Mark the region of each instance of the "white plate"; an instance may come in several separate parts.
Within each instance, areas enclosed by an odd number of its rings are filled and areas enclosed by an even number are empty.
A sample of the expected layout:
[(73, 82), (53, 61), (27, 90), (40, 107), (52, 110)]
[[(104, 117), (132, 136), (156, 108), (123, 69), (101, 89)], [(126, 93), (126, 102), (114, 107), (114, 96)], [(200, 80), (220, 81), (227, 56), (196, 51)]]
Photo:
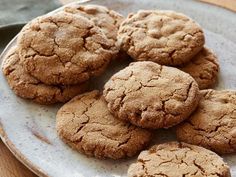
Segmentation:
[[(8, 86), (4, 77), (1, 72), (0, 77), (1, 86), (0, 87), (0, 132), (2, 139), (16, 157), (37, 174), (41, 176), (66, 177), (89, 177), (94, 176), (98, 177), (111, 176), (126, 176), (127, 167), (136, 157), (132, 159), (119, 161), (105, 160), (98, 160), (94, 158), (89, 158), (73, 150), (63, 143), (57, 136), (55, 129), (55, 116), (56, 112), (61, 105), (51, 106), (41, 106), (15, 96)], [(219, 57), (221, 70), (219, 83), (216, 89), (232, 88), (236, 88), (236, 17), (235, 13), (211, 5), (189, 0), (177, 0), (173, 1), (159, 0), (118, 0), (114, 1), (110, 0), (95, 0), (91, 2), (95, 4), (105, 5), (125, 15), (129, 12), (136, 11), (139, 9), (170, 9), (185, 13), (197, 21), (204, 29), (206, 37), (206, 45), (214, 50)], [(110, 66), (110, 70), (101, 78), (96, 80), (96, 85), (101, 88), (106, 79), (119, 68), (123, 67), (124, 63), (120, 65), (116, 63)], [(156, 142), (161, 142), (174, 138), (169, 129), (168, 131), (159, 131), (156, 135)], [(231, 168), (232, 176), (236, 176), (236, 155), (224, 156), (224, 160), (229, 164)], [(9, 48), (17, 42), (15, 37), (6, 48), (1, 57), (1, 60)]]

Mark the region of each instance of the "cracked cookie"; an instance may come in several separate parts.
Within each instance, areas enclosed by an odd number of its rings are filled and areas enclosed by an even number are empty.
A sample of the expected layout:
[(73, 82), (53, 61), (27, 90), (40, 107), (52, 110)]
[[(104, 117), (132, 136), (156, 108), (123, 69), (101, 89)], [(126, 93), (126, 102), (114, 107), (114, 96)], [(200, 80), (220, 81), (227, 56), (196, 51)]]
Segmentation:
[(217, 58), (211, 50), (205, 47), (196, 55), (196, 56), (192, 58), (190, 62), (181, 67), (179, 67), (179, 69), (190, 74), (196, 81), (198, 84), (200, 89), (206, 89), (212, 86), (216, 83), (219, 70), (219, 66)]
[(177, 137), (180, 141), (202, 146), (209, 149), (221, 154), (227, 153), (231, 153), (236, 152), (236, 91), (225, 90), (219, 91), (208, 89), (210, 90), (201, 90), (201, 97), (198, 108), (196, 110), (187, 120), (178, 126), (176, 131)]
[(86, 17), (91, 20), (98, 26), (102, 29), (104, 33), (109, 39), (113, 39), (116, 43), (117, 39), (117, 33), (121, 22), (123, 21), (124, 17), (120, 14), (119, 13), (109, 9), (106, 7), (98, 5), (89, 5), (71, 4), (73, 5), (66, 6), (63, 11), (74, 14), (78, 14)]
[(3, 72), (6, 77), (8, 83), (11, 88), (15, 93), (17, 95), (23, 98), (29, 99), (41, 104), (51, 104), (59, 102), (65, 102), (69, 100), (80, 93), (81, 93), (87, 90), (88, 84), (87, 82), (71, 86), (52, 86), (46, 85), (41, 82), (32, 76), (25, 72), (19, 58), (18, 51), (17, 47), (13, 47), (8, 53), (4, 59), (3, 58), (2, 68)]
[(122, 22), (118, 32), (118, 40), (121, 44), (121, 48), (129, 54), (134, 60), (143, 61), (149, 60), (163, 65), (170, 65), (174, 66), (186, 63), (201, 50), (205, 42), (203, 31), (199, 25), (191, 19), (183, 14), (172, 11), (158, 10), (140, 10), (135, 14), (131, 14)]
[(99, 92), (100, 91), (94, 91), (85, 93), (76, 97), (69, 102), (64, 105), (58, 112), (56, 121), (57, 131), (62, 140), (68, 144), (75, 149), (89, 156), (94, 156), (98, 158), (107, 158), (118, 159), (133, 156), (141, 150), (144, 149), (151, 139), (151, 133), (148, 131), (137, 127), (130, 124), (126, 122), (121, 121), (117, 119), (111, 114), (107, 108), (107, 104)]
[(136, 163), (131, 164), (128, 170), (128, 177), (190, 177), (229, 177), (231, 176), (229, 167), (223, 160), (222, 158), (213, 152), (204, 148), (184, 143), (175, 142), (163, 143), (165, 144), (156, 145), (152, 147), (148, 150), (141, 152)]
[(112, 76), (109, 81), (105, 84), (103, 93), (108, 105), (109, 110), (117, 117), (123, 120), (129, 121), (133, 124), (145, 128), (150, 128), (154, 129), (159, 128), (169, 128), (179, 123), (188, 117), (195, 109), (199, 100), (199, 89), (195, 80), (188, 74), (176, 68), (164, 66), (148, 61), (136, 62), (132, 63), (127, 67)]
[(60, 84), (65, 85), (70, 85), (80, 83), (86, 81), (91, 77), (100, 75), (105, 69), (114, 55), (118, 52), (114, 41), (107, 38), (100, 28), (95, 25), (92, 21), (82, 16), (60, 11), (60, 12), (50, 15), (41, 16), (28, 23), (22, 30), (18, 38), (19, 54), (25, 70), (44, 83), (50, 85)]

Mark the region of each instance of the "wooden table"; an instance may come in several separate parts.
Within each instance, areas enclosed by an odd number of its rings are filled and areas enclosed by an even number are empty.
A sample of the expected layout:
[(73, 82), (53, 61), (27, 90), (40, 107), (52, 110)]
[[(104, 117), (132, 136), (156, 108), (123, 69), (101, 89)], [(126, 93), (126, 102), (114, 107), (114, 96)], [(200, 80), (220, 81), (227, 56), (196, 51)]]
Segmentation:
[[(15, 158), (2, 142), (0, 139), (0, 177), (38, 177), (29, 170)], [(231, 10), (236, 12), (236, 0), (199, 0), (201, 1), (214, 4)], [(63, 3), (61, 4), (65, 4), (73, 1), (75, 0), (59, 0)]]

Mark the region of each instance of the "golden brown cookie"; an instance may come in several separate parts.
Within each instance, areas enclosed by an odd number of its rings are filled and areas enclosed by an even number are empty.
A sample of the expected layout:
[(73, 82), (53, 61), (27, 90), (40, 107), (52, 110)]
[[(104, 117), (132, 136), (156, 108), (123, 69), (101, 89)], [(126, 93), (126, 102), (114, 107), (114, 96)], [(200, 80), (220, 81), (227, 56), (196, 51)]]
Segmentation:
[(51, 104), (59, 102), (65, 102), (69, 100), (80, 93), (81, 93), (87, 90), (88, 84), (87, 82), (71, 86), (49, 86), (42, 83), (38, 80), (32, 76), (27, 73), (23, 68), (19, 58), (18, 51), (17, 47), (13, 47), (8, 53), (4, 59), (3, 58), (2, 68), (3, 72), (6, 77), (8, 83), (11, 88), (15, 93), (17, 95), (23, 98), (29, 99), (41, 104)]
[(200, 89), (206, 89), (211, 87), (216, 83), (219, 70), (219, 66), (217, 58), (215, 54), (209, 49), (205, 47), (197, 54), (197, 55), (192, 58), (190, 62), (181, 67), (179, 67), (179, 69), (190, 74), (196, 81), (198, 84)]
[(174, 142), (166, 143), (154, 146), (148, 150), (141, 152), (139, 156), (137, 161), (130, 166), (128, 170), (128, 177), (231, 177), (229, 166), (224, 162), (222, 158), (213, 152), (201, 147), (184, 143)]
[(170, 65), (174, 66), (186, 63), (201, 50), (205, 42), (203, 32), (201, 28), (198, 24), (188, 17), (183, 14), (172, 11), (160, 10), (141, 10), (134, 14), (131, 14), (124, 20), (119, 29), (118, 34), (118, 39), (121, 44), (122, 49), (126, 51), (134, 60), (143, 61), (152, 61), (161, 64), (166, 65)]
[(92, 21), (82, 16), (61, 11), (51, 15), (46, 15), (35, 19), (26, 25), (21, 32), (18, 38), (19, 54), (22, 62), (26, 71), (44, 83), (51, 85), (52, 84), (58, 84), (67, 85), (80, 83), (89, 79), (90, 77), (100, 75), (105, 69), (111, 59), (118, 51), (114, 41), (107, 38), (100, 28), (94, 25)]
[(71, 4), (73, 5), (66, 6), (63, 11), (74, 14), (78, 14), (86, 17), (94, 22), (95, 24), (96, 25), (100, 27), (104, 33), (108, 38), (109, 39), (113, 39), (116, 43), (117, 39), (117, 34), (120, 24), (124, 19), (124, 17), (120, 14), (119, 13), (109, 9), (107, 7), (98, 5), (93, 5), (91, 4), (87, 5), (75, 4)]
[(226, 153), (231, 153), (236, 152), (236, 91), (225, 90), (219, 91), (208, 89), (210, 90), (201, 90), (201, 99), (198, 107), (194, 113), (182, 124), (178, 126), (176, 131), (178, 139), (185, 142), (202, 146), (209, 149), (221, 154)]
[(94, 156), (98, 158), (108, 158), (117, 159), (134, 156), (138, 152), (144, 148), (150, 142), (151, 138), (151, 133), (148, 131), (134, 126), (128, 123), (119, 120), (115, 118), (111, 114), (108, 110), (105, 100), (101, 96), (100, 91), (92, 91), (78, 96), (73, 99), (67, 103), (58, 111), (56, 123), (58, 135), (68, 144), (75, 149), (89, 156)]
[(198, 103), (199, 93), (199, 89), (195, 80), (188, 74), (176, 68), (164, 66), (148, 61), (136, 62), (132, 63), (127, 67), (112, 76), (109, 81), (105, 84), (103, 93), (108, 105), (109, 110), (117, 117), (123, 120), (130, 121), (131, 123), (144, 128), (150, 128), (154, 129), (159, 128), (169, 128), (179, 123), (188, 117), (195, 109)]

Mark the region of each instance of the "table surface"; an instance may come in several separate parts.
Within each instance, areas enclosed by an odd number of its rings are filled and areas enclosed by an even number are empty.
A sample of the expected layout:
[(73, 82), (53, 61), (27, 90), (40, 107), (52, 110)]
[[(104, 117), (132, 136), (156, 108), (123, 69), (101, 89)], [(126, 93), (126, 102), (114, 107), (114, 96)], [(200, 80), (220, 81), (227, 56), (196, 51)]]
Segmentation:
[[(29, 170), (20, 162), (15, 158), (12, 154), (2, 142), (0, 139), (0, 176), (3, 177), (38, 177)], [(236, 0), (199, 0), (201, 1), (217, 5), (231, 10), (236, 12)], [(59, 0), (63, 3), (61, 4), (65, 4), (73, 1), (75, 0)]]

